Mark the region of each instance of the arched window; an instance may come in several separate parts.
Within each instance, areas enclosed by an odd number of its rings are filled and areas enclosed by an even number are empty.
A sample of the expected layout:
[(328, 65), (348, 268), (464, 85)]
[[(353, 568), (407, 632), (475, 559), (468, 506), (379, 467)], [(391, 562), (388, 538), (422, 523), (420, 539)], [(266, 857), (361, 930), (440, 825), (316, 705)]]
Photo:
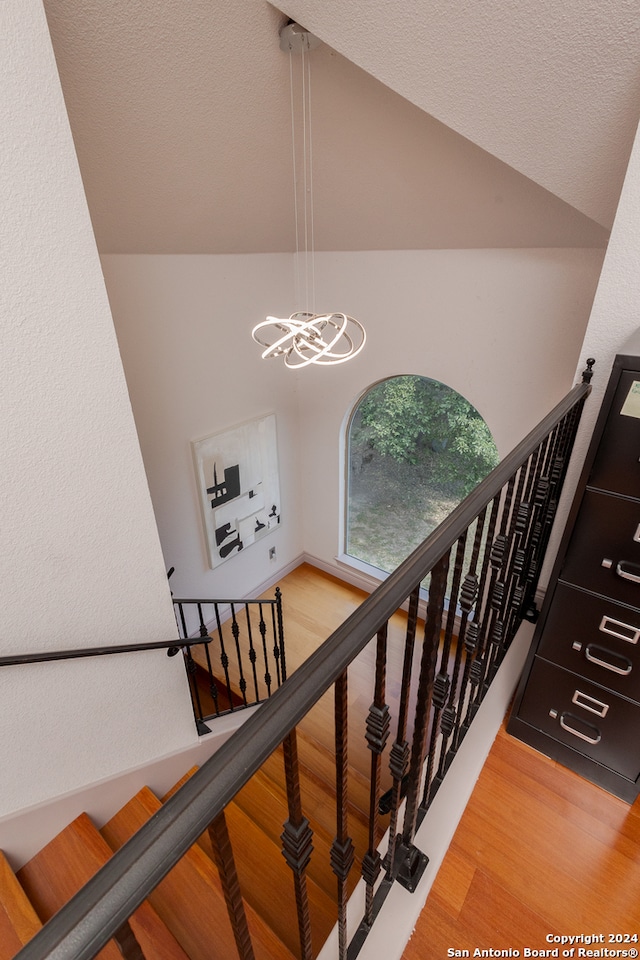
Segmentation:
[(498, 452), (488, 427), (478, 411), (461, 395), (441, 382), (415, 375), (402, 375), (378, 382), (365, 392), (354, 408), (347, 429), (347, 478), (345, 551), (348, 556), (389, 573), (399, 565), (451, 511), (498, 463)]

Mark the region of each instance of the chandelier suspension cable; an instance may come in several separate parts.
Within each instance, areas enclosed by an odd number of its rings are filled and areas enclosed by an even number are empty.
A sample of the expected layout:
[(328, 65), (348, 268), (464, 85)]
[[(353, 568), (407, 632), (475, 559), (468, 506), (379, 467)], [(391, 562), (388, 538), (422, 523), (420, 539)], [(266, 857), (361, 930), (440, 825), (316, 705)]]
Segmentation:
[[(364, 347), (367, 335), (361, 323), (344, 313), (316, 314), (315, 239), (313, 167), (313, 147), (311, 117), (311, 68), (309, 51), (320, 42), (297, 24), (289, 23), (281, 32), (281, 49), (289, 51), (289, 66), (295, 223), (296, 263), (294, 274), (297, 311), (285, 319), (270, 316), (264, 321), (255, 325), (252, 332), (253, 339), (264, 348), (262, 358), (282, 356), (287, 367), (294, 368), (314, 364), (323, 365), (341, 363), (357, 355)], [(300, 112), (302, 119), (302, 144), (296, 143), (296, 113), (293, 53), (300, 53)], [(304, 240), (304, 265), (301, 265), (301, 233)], [(302, 295), (302, 269), (304, 269), (304, 306), (301, 307)], [(303, 168), (301, 178), (298, 168), (298, 156), (300, 152)], [(301, 188), (302, 198), (297, 196)]]
[[(296, 241), (297, 280), (299, 287), (296, 291), (296, 302), (300, 310), (310, 314), (315, 314), (315, 244), (313, 178), (313, 151), (311, 109), (311, 59), (308, 55), (307, 44), (304, 40), (301, 44), (299, 82), (294, 83), (293, 66), (293, 52), (289, 49), (291, 91), (294, 206)], [(302, 122), (301, 146), (297, 147), (295, 131), (295, 104), (294, 89), (296, 85), (298, 89)], [(298, 149), (301, 153), (302, 169), (300, 184), (298, 177), (297, 159)], [(300, 255), (300, 235), (304, 240), (303, 259)], [(304, 279), (304, 285), (299, 277), (302, 272)], [(301, 191), (301, 203), (297, 197)], [(304, 298), (302, 294), (302, 284), (304, 288)], [(299, 211), (302, 206), (302, 217)]]
[(307, 300), (307, 311), (315, 315), (316, 310), (315, 293), (315, 247), (314, 214), (313, 171), (313, 153), (311, 103), (311, 58), (305, 55), (303, 47), (302, 65), (303, 69), (303, 85), (306, 80), (305, 110), (304, 115), (305, 141), (307, 145), (307, 154), (305, 158), (305, 169), (308, 173), (308, 180), (305, 191), (305, 197), (309, 198), (308, 208), (309, 212), (310, 282), (310, 296)]
[(294, 302), (300, 307), (301, 301), (300, 258), (299, 217), (298, 201), (296, 145), (295, 130), (295, 114), (293, 68), (293, 53), (290, 46), (289, 54), (290, 94), (292, 155), (293, 177), (294, 210), (296, 255), (294, 271)]

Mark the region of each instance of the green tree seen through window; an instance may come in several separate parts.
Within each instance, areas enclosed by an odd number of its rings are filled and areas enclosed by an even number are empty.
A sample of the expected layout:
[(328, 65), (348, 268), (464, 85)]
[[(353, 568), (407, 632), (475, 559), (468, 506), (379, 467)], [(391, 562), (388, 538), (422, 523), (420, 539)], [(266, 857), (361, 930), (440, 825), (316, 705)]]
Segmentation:
[(487, 425), (476, 409), (454, 390), (438, 381), (412, 375), (391, 378), (374, 385), (360, 401), (352, 417), (348, 433), (349, 468), (348, 477), (347, 553), (388, 572), (394, 569), (498, 463), (497, 449)]

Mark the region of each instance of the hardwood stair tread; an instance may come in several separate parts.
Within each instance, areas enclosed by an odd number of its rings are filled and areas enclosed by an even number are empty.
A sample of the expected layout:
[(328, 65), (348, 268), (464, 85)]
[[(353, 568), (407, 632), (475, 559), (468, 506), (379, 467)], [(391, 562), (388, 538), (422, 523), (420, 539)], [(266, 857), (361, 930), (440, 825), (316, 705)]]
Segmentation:
[[(18, 879), (41, 921), (45, 922), (59, 910), (110, 858), (112, 851), (87, 814), (83, 813), (55, 837), (16, 873)], [(143, 902), (129, 919), (131, 928), (147, 960), (190, 960), (148, 902)], [(96, 955), (103, 960), (122, 960), (122, 954), (113, 939)]]
[[(273, 783), (258, 772), (225, 810), (225, 814), (243, 895), (293, 953), (297, 952), (299, 945), (297, 926), (290, 920), (295, 914), (295, 908), (292, 873), (282, 855), (281, 833), (288, 816), (286, 797), (280, 796)], [(330, 866), (330, 840), (314, 831), (314, 851), (307, 872), (313, 944), (317, 950), (324, 942), (336, 921), (336, 878)], [(205, 831), (198, 840), (200, 846), (215, 863), (215, 858), (209, 834)], [(195, 771), (196, 766), (186, 773), (162, 799), (167, 800)], [(283, 911), (280, 894), (286, 896), (290, 892), (290, 911)], [(250, 867), (252, 862), (259, 865), (257, 870)]]
[[(212, 860), (198, 845), (194, 845), (167, 875), (148, 897), (159, 915), (192, 960), (227, 960), (238, 955), (217, 870)], [(145, 786), (102, 828), (102, 834), (111, 848), (117, 850), (161, 807), (161, 801)], [(292, 954), (251, 906), (246, 904), (247, 919), (257, 960), (292, 960)]]
[[(17, 872), (17, 876), (43, 924), (61, 908), (83, 884), (87, 882), (107, 859), (102, 844), (96, 844), (88, 817), (83, 813), (55, 837)], [(97, 955), (102, 960), (121, 960), (121, 954), (116, 944), (111, 940)]]
[[(303, 811), (308, 818), (328, 836), (334, 837), (336, 828), (335, 791), (335, 757), (325, 746), (299, 729), (297, 738)], [(370, 788), (369, 782), (353, 769), (349, 767), (348, 796), (348, 805), (350, 828), (358, 854), (362, 856), (368, 845), (368, 815)], [(260, 774), (270, 780), (277, 789), (283, 789), (283, 765), (282, 752), (279, 748), (267, 760), (260, 769)]]
[[(225, 809), (225, 817), (233, 850), (241, 890), (244, 898), (269, 925), (294, 955), (299, 949), (299, 938), (297, 924), (293, 873), (282, 856), (280, 843), (274, 843), (247, 815), (240, 807), (233, 803)], [(316, 953), (322, 945), (335, 925), (337, 914), (334, 896), (315, 883), (307, 871), (307, 888), (309, 904), (312, 940)], [(213, 860), (214, 855), (209, 836), (206, 832), (201, 838), (202, 847)]]
[[(308, 799), (311, 795), (303, 782), (301, 789), (303, 813), (309, 820), (313, 835), (314, 851), (307, 872), (309, 877), (334, 900), (336, 896), (336, 878), (330, 866), (330, 851), (336, 831), (335, 796), (320, 785), (313, 793), (313, 803)], [(275, 844), (279, 845), (284, 823), (289, 816), (284, 782), (278, 782), (260, 769), (238, 794), (234, 801), (243, 811)], [(353, 817), (349, 818), (349, 833), (354, 843), (355, 859), (350, 878), (350, 886), (354, 886), (360, 876), (362, 857), (368, 846), (368, 831), (360, 821)], [(330, 822), (333, 828), (331, 833), (326, 827)], [(319, 808), (323, 812), (321, 817), (316, 816)]]
[(38, 932), (42, 924), (4, 854), (0, 850), (0, 960), (11, 960), (20, 949)]

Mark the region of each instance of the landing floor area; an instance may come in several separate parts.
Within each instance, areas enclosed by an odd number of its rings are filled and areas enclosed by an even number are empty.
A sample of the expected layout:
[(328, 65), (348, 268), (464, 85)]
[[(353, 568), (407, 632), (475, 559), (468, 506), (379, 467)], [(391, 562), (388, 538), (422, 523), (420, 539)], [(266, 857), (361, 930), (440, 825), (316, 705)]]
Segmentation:
[[(503, 727), (499, 733), (432, 888), (412, 938), (401, 960), (440, 960), (454, 956), (473, 957), (476, 950), (512, 950), (503, 956), (638, 957), (640, 935), (640, 801), (631, 807), (507, 735)], [(475, 956), (501, 955), (477, 952)], [(563, 937), (579, 938), (562, 942)]]

